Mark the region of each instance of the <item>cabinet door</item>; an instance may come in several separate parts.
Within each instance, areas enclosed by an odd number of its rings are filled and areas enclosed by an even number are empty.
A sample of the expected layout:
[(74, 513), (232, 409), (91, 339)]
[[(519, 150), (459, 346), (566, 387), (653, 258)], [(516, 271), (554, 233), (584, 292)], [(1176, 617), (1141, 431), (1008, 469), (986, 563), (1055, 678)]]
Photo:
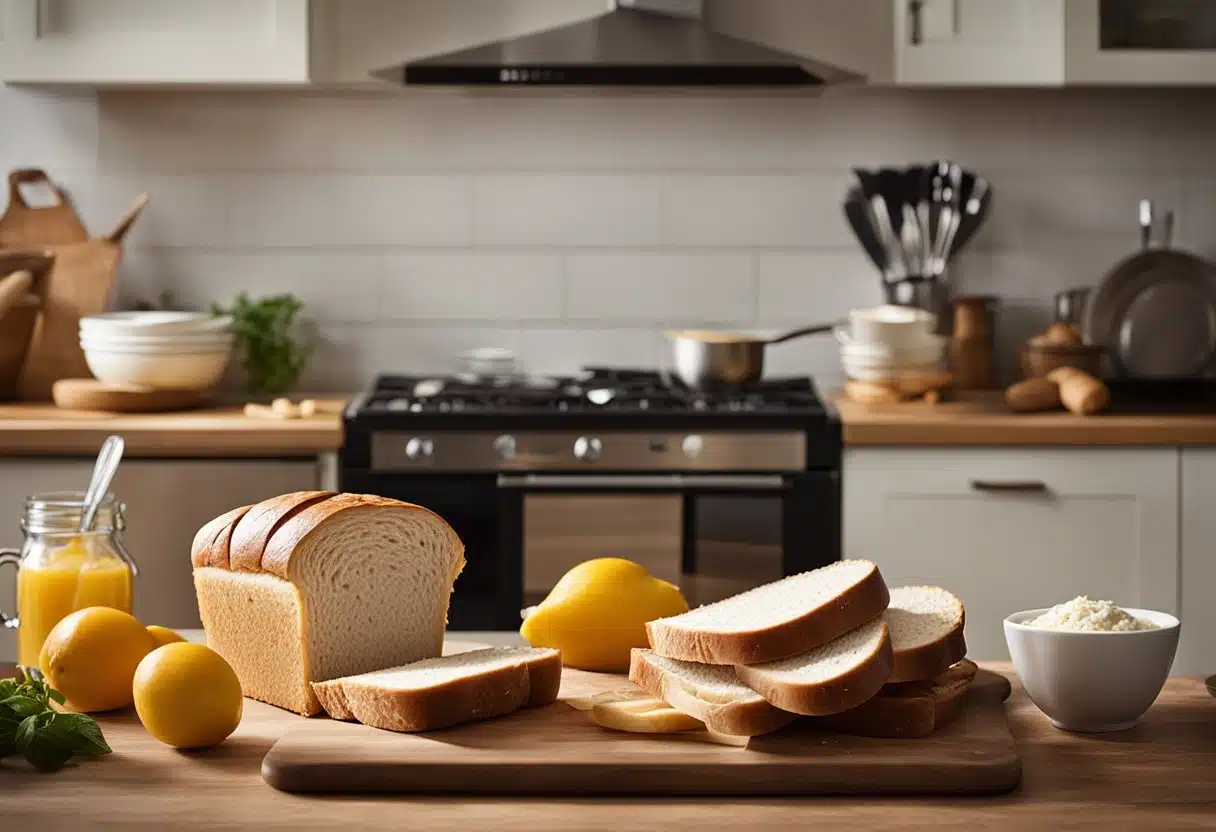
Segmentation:
[[(227, 510), (291, 491), (316, 489), (319, 469), (314, 460), (133, 460), (123, 461), (112, 488), (125, 505), (127, 526), (123, 542), (140, 569), (135, 588), (135, 614), (143, 621), (178, 628), (196, 628), (201, 626), (193, 587), (190, 551), (192, 540), (200, 526)], [(22, 536), (17, 521), (28, 494), (59, 490), (83, 490), (92, 472), (93, 461), (27, 460), (0, 460), (0, 504), (10, 515), (0, 534), (0, 547), (20, 547)], [(0, 573), (0, 609), (11, 614), (15, 603), (11, 569)], [(0, 661), (10, 660), (16, 653), (15, 633), (0, 630)]]
[(39, 0), (0, 0), (0, 78), (9, 83), (135, 84), (142, 83), (189, 84), (304, 83), (309, 80), (309, 0)]
[(844, 556), (875, 560), (891, 585), (937, 584), (959, 595), (967, 609), (966, 635), (971, 656), (981, 660), (1008, 660), (1002, 620), (1012, 612), (1050, 606), (1083, 594), (1122, 605), (1176, 612), (1178, 605), (1178, 452), (1174, 449), (1004, 449), (855, 449), (845, 454), (844, 487)]
[(1071, 0), (1067, 4), (1066, 31), (1066, 76), (1068, 84), (1203, 85), (1216, 85), (1216, 3), (1178, 3), (1171, 0), (1142, 0), (1105, 7), (1101, 0)]
[(1064, 0), (895, 0), (895, 25), (896, 83), (908, 85), (978, 86), (1003, 85), (1061, 85), (1064, 80)]
[(1181, 572), (1184, 579), (1180, 585), (1182, 627), (1176, 672), (1192, 675), (1210, 675), (1216, 672), (1216, 604), (1211, 599), (1216, 590), (1216, 512), (1213, 505), (1216, 496), (1216, 449), (1196, 448), (1182, 450)]

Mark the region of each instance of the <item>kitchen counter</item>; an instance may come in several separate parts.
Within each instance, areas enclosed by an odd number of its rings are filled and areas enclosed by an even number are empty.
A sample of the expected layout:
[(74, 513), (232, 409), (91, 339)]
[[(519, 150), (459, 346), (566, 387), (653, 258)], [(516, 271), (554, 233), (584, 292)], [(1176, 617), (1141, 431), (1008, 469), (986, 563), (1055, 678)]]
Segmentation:
[[(1174, 678), (1139, 728), (1117, 734), (1081, 735), (1057, 731), (1034, 707), (1016, 682), (1007, 708), (1023, 762), (1023, 784), (1015, 794), (999, 798), (933, 799), (888, 798), (677, 800), (437, 797), (431, 798), (308, 798), (276, 792), (260, 779), (260, 762), (275, 740), (301, 718), (249, 700), (238, 732), (219, 748), (202, 752), (178, 753), (149, 738), (133, 715), (107, 716), (99, 720), (115, 754), (101, 761), (79, 764), (54, 775), (38, 775), (19, 762), (0, 762), (0, 812), (5, 830), (166, 829), (256, 828), (266, 830), (331, 829), (592, 830), (661, 829), (729, 830), (766, 828), (899, 829), (925, 828), (1096, 829), (1163, 829), (1210, 828), (1216, 811), (1216, 704), (1198, 679)], [(990, 665), (991, 669), (1010, 675), (1009, 666)]]
[(16, 403), (0, 405), (0, 456), (94, 455), (107, 434), (121, 433), (126, 441), (126, 455), (133, 457), (259, 457), (310, 456), (339, 449), (342, 439), (341, 399), (330, 398), (323, 400), (326, 412), (307, 418), (284, 420), (246, 417), (239, 405), (212, 407), (174, 413), (120, 414), (64, 410), (48, 403)]
[(843, 439), (846, 447), (909, 446), (1046, 446), (1188, 446), (1216, 445), (1216, 413), (1110, 413), (1081, 417), (1062, 411), (1018, 415), (1007, 410), (1001, 392), (962, 394), (957, 400), (931, 405), (919, 401), (888, 405), (861, 405), (838, 396), (834, 401), (843, 423)]

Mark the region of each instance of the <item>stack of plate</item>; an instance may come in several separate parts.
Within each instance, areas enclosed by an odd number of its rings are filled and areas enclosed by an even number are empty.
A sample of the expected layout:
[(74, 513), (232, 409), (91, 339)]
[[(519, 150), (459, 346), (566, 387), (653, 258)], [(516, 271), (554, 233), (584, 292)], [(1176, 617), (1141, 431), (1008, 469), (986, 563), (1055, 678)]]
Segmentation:
[(850, 313), (849, 325), (836, 328), (836, 334), (841, 346), (841, 356), (844, 372), (851, 379), (875, 383), (891, 382), (936, 371), (942, 363), (948, 338), (932, 333), (936, 322), (935, 316), (918, 309), (894, 306), (884, 306), (875, 308), (854, 310)]
[(82, 318), (80, 324), (80, 343), (90, 370), (98, 380), (113, 385), (139, 386), (157, 390), (211, 391), (221, 379), (232, 357), (234, 337), (231, 318), (197, 313), (163, 312), (121, 312)]

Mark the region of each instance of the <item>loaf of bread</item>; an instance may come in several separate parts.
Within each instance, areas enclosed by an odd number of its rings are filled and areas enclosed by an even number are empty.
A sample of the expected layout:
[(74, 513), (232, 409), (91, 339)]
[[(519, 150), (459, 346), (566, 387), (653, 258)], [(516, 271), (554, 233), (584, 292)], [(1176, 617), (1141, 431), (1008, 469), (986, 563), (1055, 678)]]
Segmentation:
[(1110, 404), (1110, 392), (1108, 386), (1102, 381), (1081, 370), (1073, 368), (1059, 368), (1048, 374), (1048, 378), (1059, 385), (1060, 399), (1065, 408), (1077, 415), (1090, 415), (1104, 410)]
[(440, 656), (451, 589), (465, 562), (461, 540), (441, 517), (422, 507), (376, 496), (315, 491), (292, 493), (230, 511), (202, 527), (191, 546), (195, 588), (207, 641), (236, 671), (245, 695), (308, 716), (322, 710), (310, 684)]
[(1060, 385), (1050, 378), (1032, 378), (1014, 384), (1005, 391), (1005, 401), (1009, 408), (1015, 412), (1033, 412), (1057, 409), (1061, 406)]

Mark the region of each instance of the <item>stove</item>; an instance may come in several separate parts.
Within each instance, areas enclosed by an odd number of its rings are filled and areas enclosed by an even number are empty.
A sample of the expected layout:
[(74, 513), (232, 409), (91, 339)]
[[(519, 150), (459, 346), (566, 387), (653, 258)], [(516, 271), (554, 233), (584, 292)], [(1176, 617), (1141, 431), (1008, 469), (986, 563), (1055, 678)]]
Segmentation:
[[(517, 376), (496, 378), (383, 375), (348, 407), (341, 470), (341, 489), (389, 496), (424, 505), (445, 517), (465, 541), (467, 566), (457, 584), (450, 618), (453, 629), (516, 629), (521, 607), (540, 600), (569, 567), (597, 556), (621, 556), (641, 562), (655, 575), (680, 583), (691, 601), (702, 601), (840, 558), (840, 426), (809, 378), (770, 379), (748, 386), (701, 391), (688, 389), (656, 371), (592, 366), (573, 376)], [(782, 506), (780, 554), (765, 569), (728, 556), (730, 581), (710, 574), (698, 545), (698, 511), (705, 499), (778, 498)]]

